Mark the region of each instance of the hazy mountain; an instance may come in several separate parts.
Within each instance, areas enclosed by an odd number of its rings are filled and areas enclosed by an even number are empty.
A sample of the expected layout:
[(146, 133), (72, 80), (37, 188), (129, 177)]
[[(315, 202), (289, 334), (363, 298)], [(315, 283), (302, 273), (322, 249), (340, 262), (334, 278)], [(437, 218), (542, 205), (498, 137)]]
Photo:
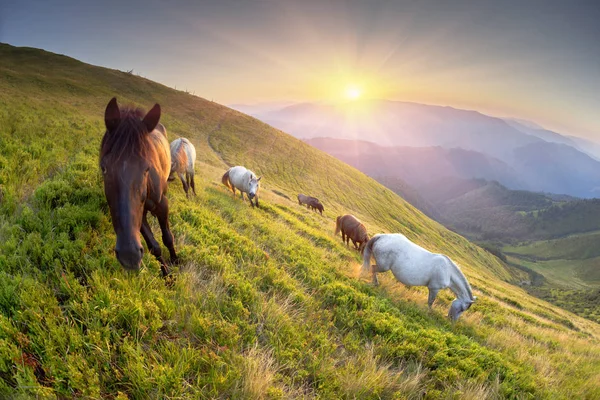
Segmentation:
[(548, 142), (555, 143), (565, 144), (573, 147), (577, 147), (576, 143), (572, 139), (568, 137), (552, 131), (545, 129), (533, 123), (530, 123), (526, 121), (510, 119), (504, 119), (508, 124), (518, 130), (526, 134), (534, 136), (544, 140)]
[(535, 136), (548, 142), (568, 145), (600, 161), (600, 144), (591, 140), (562, 134), (546, 129), (530, 121), (514, 119), (505, 119), (508, 124), (524, 133)]
[(465, 179), (480, 178), (499, 181), (508, 186), (515, 188), (522, 188), (526, 187), (515, 170), (504, 162), (479, 152), (455, 148), (447, 149), (440, 147), (408, 147), (404, 146), (384, 147), (369, 142), (327, 138), (316, 138), (304, 140), (309, 144), (339, 159), (373, 177), (396, 177), (417, 188), (443, 177), (452, 177)]
[(365, 139), (383, 145), (420, 147), (441, 146), (447, 148), (460, 148), (482, 152), (505, 161), (511, 161), (514, 148), (541, 141), (538, 137), (523, 132), (511, 126), (505, 120), (487, 116), (475, 111), (462, 110), (454, 108), (384, 100), (369, 100), (341, 105), (336, 105), (321, 103), (307, 103), (295, 104), (269, 111), (248, 111), (254, 116), (269, 124), (300, 138), (328, 137), (350, 139)]
[(573, 136), (568, 136), (575, 144), (578, 149), (584, 152), (597, 160), (600, 160), (600, 143), (592, 141), (588, 139), (581, 138)]
[[(391, 176), (384, 170), (391, 167), (402, 169), (397, 175), (411, 185), (417, 185), (427, 179), (440, 177), (439, 171), (449, 171), (448, 176), (495, 180), (510, 188), (559, 193), (588, 198), (600, 195), (600, 162), (592, 157), (600, 154), (600, 146), (586, 140), (565, 136), (524, 120), (495, 118), (477, 112), (453, 108), (383, 100), (369, 100), (338, 105), (322, 103), (303, 103), (271, 108), (237, 108), (299, 138), (310, 139), (321, 137), (355, 140), (366, 140), (388, 147), (394, 147), (395, 155), (383, 158), (379, 156), (369, 161), (362, 155), (341, 151), (334, 155), (374, 176)], [(419, 160), (427, 160), (427, 165), (420, 164)], [(327, 152), (337, 151), (334, 145)]]
[(570, 146), (556, 143), (542, 142), (528, 145), (515, 149), (512, 167), (517, 170), (521, 179), (527, 183), (530, 189), (537, 191), (542, 191), (554, 193), (564, 193), (575, 196), (587, 198), (600, 196), (600, 162)]
[(236, 110), (246, 114), (251, 115), (262, 113), (269, 112), (276, 109), (280, 109), (294, 104), (294, 102), (288, 101), (275, 101), (273, 102), (269, 102), (249, 104), (230, 104), (229, 107)]

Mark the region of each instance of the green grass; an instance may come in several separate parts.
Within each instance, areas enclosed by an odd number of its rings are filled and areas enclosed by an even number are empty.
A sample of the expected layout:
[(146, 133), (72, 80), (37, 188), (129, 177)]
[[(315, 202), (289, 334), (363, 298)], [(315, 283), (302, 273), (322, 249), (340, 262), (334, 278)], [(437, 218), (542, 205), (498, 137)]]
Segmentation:
[[(219, 105), (121, 72), (99, 68), (41, 51), (0, 45), (0, 380), (1, 397), (82, 398), (468, 398), (596, 398), (600, 396), (599, 326), (530, 296), (522, 290), (506, 283), (513, 273), (489, 253), (430, 220), (387, 189), (352, 168), (256, 120)], [(146, 253), (140, 274), (126, 273), (112, 254), (115, 238), (103, 192), (97, 157), (103, 129), (102, 114), (108, 100), (116, 93), (121, 103), (130, 102), (147, 107), (159, 101), (170, 137), (188, 136), (197, 147), (197, 197), (187, 200), (177, 182), (170, 188), (171, 223), (181, 261), (174, 286), (168, 288), (160, 277), (158, 262)], [(455, 325), (444, 318), (453, 295), (442, 291), (433, 311), (427, 310), (424, 288), (405, 288), (384, 274), (381, 287), (375, 288), (355, 273), (361, 259), (333, 235), (335, 215), (352, 212), (365, 222), (370, 232), (401, 232), (423, 246), (449, 255), (461, 265), (480, 299)], [(225, 168), (242, 163), (262, 176), (261, 209), (254, 209), (226, 191), (219, 181)], [(324, 217), (298, 206), (294, 199), (299, 191), (320, 197), (325, 205)]]
[(597, 245), (600, 243), (600, 231), (596, 231), (587, 233), (572, 235), (558, 239), (538, 241), (522, 244), (515, 246), (507, 246), (504, 248), (505, 252), (513, 253), (534, 258), (540, 260), (581, 260), (600, 257), (600, 246)]
[(588, 233), (573, 235), (558, 239), (531, 242), (513, 246), (505, 246), (503, 250), (508, 255), (511, 262), (525, 267), (542, 274), (545, 278), (545, 284), (537, 287), (531, 287), (527, 290), (533, 294), (591, 320), (600, 322), (600, 305), (597, 294), (600, 289), (600, 253), (598, 243), (600, 239), (600, 232), (596, 231)]

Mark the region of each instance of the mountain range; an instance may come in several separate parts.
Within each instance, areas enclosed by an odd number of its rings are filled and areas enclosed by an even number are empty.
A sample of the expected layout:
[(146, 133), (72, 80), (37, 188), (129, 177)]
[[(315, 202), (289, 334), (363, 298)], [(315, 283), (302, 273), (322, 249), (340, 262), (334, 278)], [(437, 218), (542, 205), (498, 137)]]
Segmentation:
[[(437, 179), (446, 175), (463, 178), (481, 178), (496, 180), (509, 188), (558, 193), (585, 198), (598, 197), (600, 190), (600, 145), (588, 140), (560, 134), (525, 121), (492, 117), (478, 112), (438, 106), (383, 100), (370, 100), (342, 105), (315, 103), (304, 103), (273, 107), (235, 105), (238, 109), (310, 143), (326, 146), (331, 155), (334, 150), (336, 156), (370, 174), (374, 168), (379, 175), (383, 168), (400, 168), (403, 172), (398, 175), (411, 184)], [(362, 145), (354, 145), (347, 142), (328, 143), (322, 139), (318, 143), (307, 139), (323, 138), (361, 141)], [(364, 141), (373, 142), (367, 146)]]

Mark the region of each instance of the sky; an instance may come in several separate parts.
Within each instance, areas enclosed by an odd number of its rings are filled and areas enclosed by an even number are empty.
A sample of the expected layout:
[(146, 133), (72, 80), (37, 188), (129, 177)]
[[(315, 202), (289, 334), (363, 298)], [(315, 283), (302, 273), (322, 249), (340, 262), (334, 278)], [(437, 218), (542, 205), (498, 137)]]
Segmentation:
[(73, 57), (88, 63), (134, 72), (151, 79), (223, 104), (251, 104), (263, 102), (342, 101), (349, 88), (360, 91), (363, 98), (377, 98), (443, 105), (476, 110), (492, 115), (528, 119), (559, 132), (600, 140), (600, 1), (557, 0), (349, 1), (230, 0), (206, 1), (155, 0), (135, 1), (64, 1), (0, 0), (0, 42), (39, 48)]

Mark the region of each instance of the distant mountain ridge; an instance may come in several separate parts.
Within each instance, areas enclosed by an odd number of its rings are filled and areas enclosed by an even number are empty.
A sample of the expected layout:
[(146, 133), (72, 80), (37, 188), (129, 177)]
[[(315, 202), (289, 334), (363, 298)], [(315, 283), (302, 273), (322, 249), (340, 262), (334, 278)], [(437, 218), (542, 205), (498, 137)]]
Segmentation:
[[(474, 162), (475, 153), (462, 153), (467, 164), (471, 163), (477, 173), (470, 176), (454, 174), (464, 178), (482, 178), (498, 181), (510, 188), (559, 193), (585, 198), (600, 197), (600, 145), (588, 140), (562, 135), (526, 121), (492, 117), (476, 111), (462, 110), (454, 108), (384, 100), (368, 100), (340, 105), (321, 103), (300, 103), (266, 109), (258, 106), (238, 106), (239, 110), (246, 112), (277, 128), (303, 139), (314, 139), (320, 137), (353, 140), (367, 140), (385, 147), (440, 148), (454, 151), (456, 156), (458, 150), (479, 153), (480, 161)], [(478, 168), (486, 166), (487, 171), (481, 173)], [(443, 155), (444, 160), (451, 156)]]
[(479, 152), (457, 148), (447, 149), (439, 146), (433, 147), (408, 147), (404, 146), (390, 147), (384, 147), (370, 142), (325, 138), (306, 139), (305, 142), (321, 150), (326, 152), (371, 176), (394, 176), (402, 179), (412, 186), (418, 188), (442, 177), (452, 177), (465, 179), (476, 178), (482, 178), (488, 180), (495, 180), (514, 188), (522, 188), (526, 185), (521, 182), (517, 172), (504, 162)]
[(499, 182), (508, 188), (570, 195), (575, 197), (590, 198), (600, 194), (600, 163), (592, 158), (567, 145), (542, 141), (524, 146), (515, 149), (515, 158), (510, 164), (483, 153), (459, 148), (429, 147), (408, 147), (404, 146), (386, 147), (369, 142), (327, 138), (313, 138), (304, 141), (320, 149), (374, 177), (383, 176), (400, 178), (417, 189), (441, 178), (449, 177), (465, 179), (482, 179)]

